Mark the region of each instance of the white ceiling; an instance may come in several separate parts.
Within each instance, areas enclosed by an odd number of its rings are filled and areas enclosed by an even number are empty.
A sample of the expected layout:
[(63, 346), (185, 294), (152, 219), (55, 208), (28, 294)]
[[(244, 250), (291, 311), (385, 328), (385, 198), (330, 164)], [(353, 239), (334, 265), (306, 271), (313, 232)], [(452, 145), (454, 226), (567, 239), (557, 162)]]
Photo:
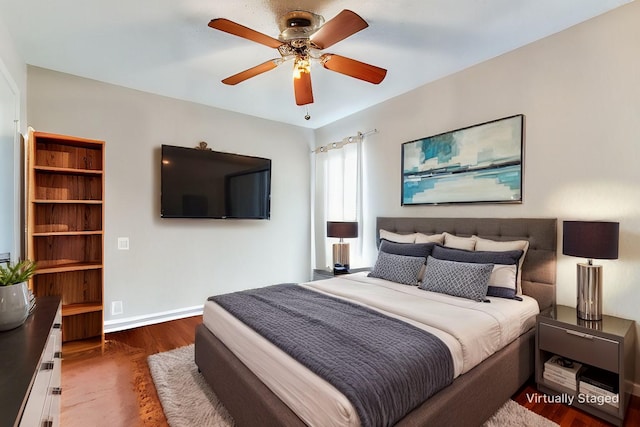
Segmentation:
[[(316, 128), (460, 70), (559, 31), (624, 4), (630, 0), (320, 0), (85, 0), (0, 0), (0, 18), (8, 29), (21, 56), (29, 64), (140, 90), (306, 127)], [(209, 28), (207, 24), (212, 18), (223, 17), (276, 38), (279, 34), (277, 19), (290, 10), (309, 10), (330, 19), (343, 9), (351, 9), (368, 22), (369, 27), (326, 50), (388, 69), (387, 77), (380, 85), (373, 85), (325, 69), (318, 63), (311, 68), (315, 102), (309, 106), (310, 121), (304, 120), (305, 108), (294, 105), (291, 62), (234, 86), (223, 85), (219, 80), (278, 56), (277, 50)]]

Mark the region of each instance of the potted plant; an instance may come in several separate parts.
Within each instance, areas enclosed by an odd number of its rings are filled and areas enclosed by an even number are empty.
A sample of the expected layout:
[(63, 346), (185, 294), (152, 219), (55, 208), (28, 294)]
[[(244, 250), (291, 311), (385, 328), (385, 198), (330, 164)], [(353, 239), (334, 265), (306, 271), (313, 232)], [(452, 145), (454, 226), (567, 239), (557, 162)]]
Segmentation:
[(0, 331), (12, 329), (21, 325), (28, 317), (30, 305), (29, 294), (26, 282), (35, 274), (36, 264), (29, 260), (25, 260), (15, 263), (10, 263), (6, 265), (0, 265)]

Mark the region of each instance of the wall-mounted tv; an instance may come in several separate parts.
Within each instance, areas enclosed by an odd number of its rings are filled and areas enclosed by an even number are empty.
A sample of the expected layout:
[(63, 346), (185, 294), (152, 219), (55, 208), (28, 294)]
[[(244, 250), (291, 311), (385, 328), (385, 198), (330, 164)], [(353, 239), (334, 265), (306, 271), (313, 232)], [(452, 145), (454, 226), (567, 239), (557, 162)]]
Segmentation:
[(264, 219), (270, 219), (271, 159), (229, 153), (166, 145), (162, 145), (161, 176), (161, 217), (166, 218)]

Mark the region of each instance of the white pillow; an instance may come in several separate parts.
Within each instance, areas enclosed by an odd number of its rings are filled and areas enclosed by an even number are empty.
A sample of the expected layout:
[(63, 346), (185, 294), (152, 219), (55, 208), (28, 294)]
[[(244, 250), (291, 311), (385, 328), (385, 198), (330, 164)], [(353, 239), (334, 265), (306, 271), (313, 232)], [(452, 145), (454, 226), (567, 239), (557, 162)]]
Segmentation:
[(468, 250), (474, 250), (476, 243), (476, 236), (468, 237), (462, 237), (456, 236), (446, 232), (444, 232), (444, 246), (452, 248)]
[(444, 242), (444, 236), (442, 233), (438, 234), (429, 235), (421, 233), (416, 233), (416, 236), (415, 243), (428, 243), (435, 242), (433, 243), (443, 244)]
[(417, 233), (405, 234), (401, 234), (395, 233), (380, 229), (380, 239), (384, 239), (390, 241), (398, 243), (415, 243)]
[(502, 241), (497, 241), (481, 238), (477, 236), (473, 236), (476, 240), (475, 251), (487, 251), (500, 252), (514, 250), (522, 250), (523, 254), (518, 263), (517, 292), (517, 294), (522, 294), (521, 279), (523, 262), (530, 244), (530, 242), (526, 240)]
[(501, 295), (499, 296), (506, 297), (502, 294), (508, 294), (511, 299), (515, 291), (516, 294), (518, 288), (514, 289), (514, 283), (517, 283), (516, 271), (518, 270), (516, 265), (494, 264), (494, 267), (489, 279), (488, 286), (495, 288), (504, 288), (504, 290), (499, 289), (495, 289), (495, 296)]

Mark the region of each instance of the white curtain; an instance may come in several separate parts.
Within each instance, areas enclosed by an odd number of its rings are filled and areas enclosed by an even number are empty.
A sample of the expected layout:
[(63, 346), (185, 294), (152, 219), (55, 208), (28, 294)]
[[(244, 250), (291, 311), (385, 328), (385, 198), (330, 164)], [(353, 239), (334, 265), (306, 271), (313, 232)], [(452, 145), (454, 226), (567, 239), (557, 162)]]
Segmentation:
[(350, 244), (350, 265), (355, 268), (361, 264), (362, 254), (361, 234), (362, 218), (362, 135), (351, 137), (352, 142), (347, 138), (341, 143), (330, 144), (321, 151), (315, 151), (315, 193), (314, 202), (315, 222), (314, 226), (316, 246), (316, 268), (325, 268), (332, 265), (332, 245), (338, 240), (326, 237), (326, 221), (357, 221), (359, 226), (358, 238), (345, 240)]

